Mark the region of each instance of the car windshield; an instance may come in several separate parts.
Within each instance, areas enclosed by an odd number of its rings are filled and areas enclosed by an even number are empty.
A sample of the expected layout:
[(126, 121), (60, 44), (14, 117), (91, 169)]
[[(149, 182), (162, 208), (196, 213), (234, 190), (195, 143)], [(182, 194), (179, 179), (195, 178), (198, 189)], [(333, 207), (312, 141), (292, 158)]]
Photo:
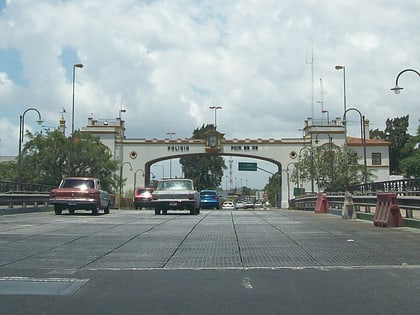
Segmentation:
[(204, 191), (200, 192), (200, 195), (203, 196), (213, 196), (217, 195), (217, 193), (213, 191)]
[(192, 182), (190, 181), (166, 181), (159, 183), (158, 189), (161, 190), (192, 190)]
[(94, 184), (93, 180), (72, 179), (71, 179), (67, 179), (63, 181), (62, 188), (78, 188), (83, 189), (94, 188)]

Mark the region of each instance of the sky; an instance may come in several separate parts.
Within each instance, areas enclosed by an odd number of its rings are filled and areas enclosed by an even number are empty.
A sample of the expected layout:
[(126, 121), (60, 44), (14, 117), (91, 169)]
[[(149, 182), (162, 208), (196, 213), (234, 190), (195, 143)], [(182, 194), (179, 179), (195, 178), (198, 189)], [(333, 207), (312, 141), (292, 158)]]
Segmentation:
[[(123, 108), (122, 118), (126, 121), (126, 138), (165, 138), (167, 132), (175, 132), (174, 138), (189, 138), (194, 129), (214, 122), (214, 112), (209, 106), (222, 106), (216, 113), (218, 130), (228, 138), (301, 138), (305, 119), (309, 117), (316, 119), (342, 117), (344, 110), (344, 81), (347, 107), (355, 107), (370, 120), (370, 128), (384, 130), (386, 118), (410, 116), (409, 134), (416, 134), (419, 120), (420, 78), (413, 72), (405, 72), (398, 81), (404, 89), (398, 96), (391, 91), (399, 72), (405, 69), (420, 70), (420, 2), (416, 0), (372, 0), (368, 1), (314, 0), (279, 1), (275, 0), (191, 0), (168, 1), (158, 0), (89, 0), (0, 0), (0, 156), (18, 155), (19, 117), (28, 108), (36, 108), (42, 114), (43, 126), (37, 126), (37, 115), (33, 110), (25, 113), (25, 128), (33, 132), (56, 128), (62, 114), (66, 120), (69, 134), (71, 126), (73, 64), (82, 63), (84, 68), (75, 68), (75, 130), (86, 126), (88, 117), (99, 119), (115, 119)], [(359, 116), (355, 112), (347, 115), (349, 135), (358, 136)], [(345, 71), (335, 69), (336, 64), (345, 66)]]

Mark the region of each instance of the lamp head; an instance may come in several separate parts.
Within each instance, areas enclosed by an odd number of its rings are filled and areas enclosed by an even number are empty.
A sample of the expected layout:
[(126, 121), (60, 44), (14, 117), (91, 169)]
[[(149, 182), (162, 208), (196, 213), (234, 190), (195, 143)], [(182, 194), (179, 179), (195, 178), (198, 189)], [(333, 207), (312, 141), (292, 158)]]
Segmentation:
[(397, 85), (389, 90), (394, 91), (395, 94), (399, 94), (403, 88), (398, 86), (399, 85)]
[(83, 68), (83, 64), (74, 64), (74, 67)]
[(38, 125), (41, 125), (44, 121), (40, 119), (38, 120), (37, 121)]
[(335, 68), (336, 70), (340, 70), (345, 68), (345, 67), (340, 65), (336, 65)]

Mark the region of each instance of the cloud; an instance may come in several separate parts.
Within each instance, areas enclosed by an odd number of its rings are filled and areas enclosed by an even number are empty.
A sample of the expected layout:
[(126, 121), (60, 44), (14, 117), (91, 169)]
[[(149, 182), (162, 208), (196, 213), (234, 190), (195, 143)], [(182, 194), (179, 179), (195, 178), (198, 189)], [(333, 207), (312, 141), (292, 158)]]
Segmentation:
[[(177, 137), (190, 137), (194, 128), (213, 122), (214, 114), (207, 106), (215, 105), (224, 107), (217, 114), (217, 124), (227, 138), (298, 137), (304, 120), (314, 111), (315, 118), (322, 116), (319, 101), (322, 97), (332, 119), (343, 115), (343, 74), (333, 69), (336, 64), (346, 65), (348, 102), (366, 114), (373, 125), (383, 128), (386, 119), (409, 114), (417, 123), (418, 115), (418, 82), (408, 75), (403, 79), (407, 89), (397, 98), (389, 91), (399, 70), (409, 67), (418, 68), (419, 35), (420, 23), (416, 14), (420, 8), (416, 0), (402, 0), (397, 6), (389, 1), (351, 2), (323, 1), (194, 1), (114, 1), (105, 4), (101, 1), (9, 1), (0, 16), (1, 50), (18, 52), (25, 85), (15, 79), (14, 71), (0, 62), (1, 81), (7, 85), (0, 85), (0, 106), (5, 120), (16, 127), (18, 115), (29, 106), (37, 106), (50, 125), (57, 125), (62, 107), (67, 109), (68, 126), (72, 99), (72, 64), (83, 63), (85, 67), (76, 70), (75, 94), (76, 128), (85, 126), (90, 115), (100, 118), (116, 118), (122, 105), (128, 111), (122, 116), (126, 121), (127, 137), (160, 138), (169, 130), (177, 132)], [(16, 154), (16, 149), (5, 150), (3, 139), (3, 153)], [(319, 80), (322, 76), (324, 88), (321, 96)], [(313, 49), (314, 64), (308, 63)]]

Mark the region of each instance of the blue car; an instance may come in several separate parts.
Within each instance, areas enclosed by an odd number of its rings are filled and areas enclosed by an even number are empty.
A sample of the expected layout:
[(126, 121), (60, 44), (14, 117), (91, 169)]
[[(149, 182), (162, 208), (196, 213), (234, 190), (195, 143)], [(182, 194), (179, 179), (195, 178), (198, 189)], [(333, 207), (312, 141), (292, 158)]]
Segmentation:
[(217, 191), (213, 190), (202, 190), (200, 193), (200, 205), (202, 209), (206, 208), (208, 209), (213, 208), (220, 209), (220, 202), (219, 197)]

